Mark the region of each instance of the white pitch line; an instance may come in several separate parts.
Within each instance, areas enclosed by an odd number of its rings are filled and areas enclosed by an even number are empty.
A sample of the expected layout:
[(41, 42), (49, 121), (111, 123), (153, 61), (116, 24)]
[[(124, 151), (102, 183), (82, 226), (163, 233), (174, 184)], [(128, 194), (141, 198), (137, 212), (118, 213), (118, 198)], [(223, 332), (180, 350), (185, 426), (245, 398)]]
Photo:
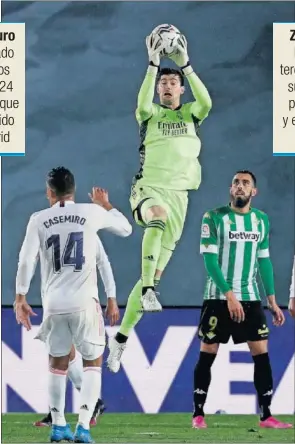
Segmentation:
[(144, 432), (136, 433), (136, 435), (160, 435), (163, 433), (154, 432), (150, 431), (152, 432)]

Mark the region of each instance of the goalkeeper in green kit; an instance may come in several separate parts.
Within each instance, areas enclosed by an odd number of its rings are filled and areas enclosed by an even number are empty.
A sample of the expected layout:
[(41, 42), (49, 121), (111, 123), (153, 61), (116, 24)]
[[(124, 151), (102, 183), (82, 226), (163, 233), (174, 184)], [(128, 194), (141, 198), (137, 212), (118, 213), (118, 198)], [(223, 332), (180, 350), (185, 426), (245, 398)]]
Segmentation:
[[(131, 191), (130, 202), (135, 222), (145, 229), (142, 242), (141, 276), (129, 296), (125, 313), (119, 331), (109, 344), (110, 352), (107, 361), (109, 369), (115, 373), (119, 370), (121, 357), (126, 345), (129, 334), (142, 317), (143, 312), (160, 312), (162, 307), (156, 296), (155, 289), (166, 267), (181, 236), (186, 217), (188, 201), (188, 190), (197, 190), (201, 182), (201, 169), (198, 159), (201, 147), (199, 136), (199, 126), (208, 115), (212, 105), (208, 91), (191, 66), (187, 52), (187, 43), (184, 35), (178, 39), (177, 50), (174, 54), (169, 56), (181, 70), (167, 68), (159, 69), (161, 53), (164, 48), (160, 36), (152, 34), (146, 40), (149, 58), (149, 66), (138, 96), (136, 116), (140, 129), (140, 170), (134, 178)], [(184, 90), (184, 78), (187, 78), (195, 101), (181, 105), (180, 100)], [(160, 105), (153, 103), (155, 87), (159, 96)]]

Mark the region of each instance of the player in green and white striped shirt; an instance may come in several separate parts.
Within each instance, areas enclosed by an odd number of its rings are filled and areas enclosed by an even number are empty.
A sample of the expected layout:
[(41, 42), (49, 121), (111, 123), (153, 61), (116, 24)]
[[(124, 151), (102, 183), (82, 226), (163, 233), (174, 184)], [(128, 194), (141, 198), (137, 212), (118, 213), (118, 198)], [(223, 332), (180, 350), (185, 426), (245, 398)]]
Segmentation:
[[(269, 223), (267, 215), (261, 211), (256, 209), (252, 209), (246, 213), (238, 213), (231, 206), (227, 205), (208, 212), (204, 215), (202, 224), (201, 245), (201, 254), (212, 253), (217, 255), (219, 265), (227, 285), (223, 289), (224, 293), (232, 289), (237, 299), (243, 301), (260, 300), (260, 297), (256, 278), (258, 267), (258, 260), (261, 258), (269, 258)], [(221, 291), (222, 285), (218, 287), (213, 278), (209, 274), (205, 291), (204, 299), (226, 299), (225, 294)], [(269, 274), (266, 278), (266, 282), (273, 282), (270, 265), (267, 270)]]
[(268, 353), (268, 327), (259, 292), (256, 277), (259, 270), (268, 301), (268, 305), (274, 316), (274, 324), (280, 327), (284, 322), (284, 316), (275, 299), (273, 269), (269, 253), (269, 220), (265, 213), (251, 207), (251, 201), (257, 192), (255, 175), (249, 171), (240, 171), (234, 176), (230, 190), (230, 204), (207, 212), (203, 218), (201, 232), (201, 250), (208, 275), (198, 332), (201, 343), (200, 357), (194, 372), (194, 405), (193, 428), (206, 428), (203, 409), (206, 399), (211, 377), (211, 368), (217, 354), (220, 343), (227, 343), (231, 336), (235, 344), (247, 342), (254, 361), (254, 384), (257, 391), (260, 410), (260, 426), (268, 428), (291, 428), (292, 424), (284, 424), (271, 416), (270, 407), (273, 390), (272, 373)]

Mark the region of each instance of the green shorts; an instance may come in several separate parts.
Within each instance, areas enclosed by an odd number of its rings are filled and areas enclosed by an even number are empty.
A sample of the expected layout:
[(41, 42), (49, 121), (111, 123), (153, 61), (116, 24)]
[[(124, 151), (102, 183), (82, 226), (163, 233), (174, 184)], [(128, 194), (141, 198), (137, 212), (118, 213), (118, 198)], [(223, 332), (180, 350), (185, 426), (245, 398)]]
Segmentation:
[(134, 219), (139, 226), (146, 227), (147, 223), (145, 216), (147, 209), (153, 206), (160, 206), (165, 209), (168, 216), (165, 229), (162, 240), (162, 249), (167, 250), (161, 253), (162, 258), (160, 260), (157, 269), (162, 270), (164, 269), (182, 234), (187, 212), (188, 200), (188, 191), (176, 191), (142, 185), (140, 183), (136, 183), (131, 189), (130, 202)]

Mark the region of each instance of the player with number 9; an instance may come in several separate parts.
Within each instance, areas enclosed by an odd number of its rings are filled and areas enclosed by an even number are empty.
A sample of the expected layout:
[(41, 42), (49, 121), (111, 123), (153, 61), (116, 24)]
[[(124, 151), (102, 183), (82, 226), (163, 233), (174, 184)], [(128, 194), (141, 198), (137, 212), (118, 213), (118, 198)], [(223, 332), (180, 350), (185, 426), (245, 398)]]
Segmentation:
[(268, 302), (268, 306), (272, 313), (274, 326), (282, 326), (285, 320), (284, 314), (276, 302), (273, 268), (269, 250), (269, 218), (264, 212), (252, 207), (252, 199), (257, 195), (257, 183), (255, 175), (251, 171), (241, 170), (234, 175), (230, 189), (230, 204), (206, 212), (202, 222), (200, 251), (204, 258), (207, 279), (198, 330), (198, 336), (201, 341), (199, 359), (194, 370), (194, 409), (192, 421), (193, 428), (198, 429), (207, 428), (204, 409), (211, 381), (211, 370), (217, 355), (220, 344), (226, 344), (231, 337), (235, 345), (247, 343), (254, 362), (254, 381), (260, 412), (260, 427), (282, 429), (292, 428), (292, 424), (285, 423), (273, 417), (271, 413), (271, 405), (273, 390), (272, 370), (268, 350), (268, 339), (269, 331), (257, 281), (257, 272), (259, 271)]

